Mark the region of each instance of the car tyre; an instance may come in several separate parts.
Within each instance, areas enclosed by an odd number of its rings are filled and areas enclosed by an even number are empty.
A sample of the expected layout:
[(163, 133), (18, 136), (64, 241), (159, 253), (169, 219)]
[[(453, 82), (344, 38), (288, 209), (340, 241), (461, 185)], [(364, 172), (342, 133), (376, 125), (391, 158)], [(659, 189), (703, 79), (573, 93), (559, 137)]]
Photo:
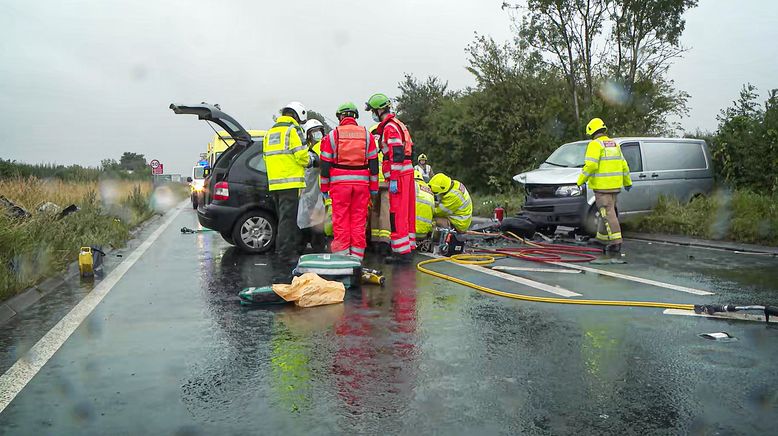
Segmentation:
[(194, 210), (197, 210), (198, 206), (198, 201), (197, 196), (193, 194), (191, 197), (192, 206)]
[(599, 213), (596, 206), (592, 206), (586, 216), (585, 220), (583, 224), (583, 230), (585, 234), (591, 237), (596, 236), (598, 223)]
[(258, 254), (273, 250), (277, 234), (277, 220), (265, 211), (257, 210), (252, 210), (241, 216), (236, 222), (233, 228), (232, 234), (232, 238), (236, 246), (242, 251), (247, 253)]
[(233, 238), (231, 233), (227, 232), (220, 232), (220, 234), (225, 241), (231, 245), (236, 245)]

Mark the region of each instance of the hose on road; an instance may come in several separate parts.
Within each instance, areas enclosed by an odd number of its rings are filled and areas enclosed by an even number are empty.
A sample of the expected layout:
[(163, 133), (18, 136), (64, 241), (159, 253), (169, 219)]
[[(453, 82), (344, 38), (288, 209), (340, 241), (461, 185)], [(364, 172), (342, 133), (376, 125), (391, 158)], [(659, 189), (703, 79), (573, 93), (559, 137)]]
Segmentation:
[(429, 269), (425, 266), (435, 263), (449, 261), (456, 263), (472, 265), (490, 265), (498, 258), (507, 256), (503, 254), (476, 255), (463, 254), (450, 257), (435, 258), (423, 261), (417, 264), (417, 270), (423, 273), (462, 285), (486, 293), (508, 298), (526, 301), (547, 303), (580, 305), (659, 308), (668, 309), (694, 310), (695, 306), (691, 304), (680, 304), (661, 302), (607, 300), (575, 299), (570, 299), (550, 297), (542, 297), (511, 293), (497, 290)]
[(563, 304), (632, 307), (645, 307), (688, 310), (694, 310), (694, 304), (682, 304), (659, 302), (577, 299), (570, 299), (551, 297), (540, 297), (501, 291), (464, 280), (426, 268), (430, 264), (447, 261), (463, 264), (483, 266), (493, 264), (497, 258), (510, 257), (537, 262), (586, 262), (596, 259), (595, 253), (601, 252), (600, 250), (586, 247), (579, 247), (554, 244), (537, 244), (520, 237), (510, 231), (503, 234), (489, 234), (474, 232), (467, 232), (471, 234), (501, 237), (508, 240), (517, 241), (525, 244), (530, 247), (486, 249), (478, 247), (477, 251), (488, 254), (465, 254), (427, 260), (417, 263), (417, 268), (420, 272), (440, 278), (487, 293), (507, 298), (536, 302)]

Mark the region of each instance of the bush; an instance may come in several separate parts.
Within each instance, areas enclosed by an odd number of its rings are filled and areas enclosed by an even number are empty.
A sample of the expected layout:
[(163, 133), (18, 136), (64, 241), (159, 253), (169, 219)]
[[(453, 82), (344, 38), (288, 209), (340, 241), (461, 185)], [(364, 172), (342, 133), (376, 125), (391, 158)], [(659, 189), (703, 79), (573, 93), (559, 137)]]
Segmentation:
[(683, 204), (674, 199), (662, 198), (653, 212), (649, 215), (625, 223), (625, 229), (643, 232), (678, 234), (707, 239), (732, 240), (740, 242), (770, 245), (778, 245), (778, 196), (759, 194), (749, 190), (739, 190), (732, 192), (720, 191), (709, 197), (696, 198), (690, 204)]

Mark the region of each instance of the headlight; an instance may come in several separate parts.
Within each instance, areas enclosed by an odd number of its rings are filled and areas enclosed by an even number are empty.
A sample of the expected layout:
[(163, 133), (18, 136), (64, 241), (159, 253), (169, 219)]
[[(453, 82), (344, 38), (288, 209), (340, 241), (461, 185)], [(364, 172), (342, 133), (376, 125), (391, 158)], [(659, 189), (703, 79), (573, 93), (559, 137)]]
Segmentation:
[(582, 192), (581, 187), (574, 185), (570, 185), (566, 186), (562, 186), (556, 189), (555, 195), (559, 197), (569, 197), (580, 196)]
[(201, 181), (195, 181), (192, 185), (193, 189), (198, 192), (203, 190), (204, 186), (204, 183)]

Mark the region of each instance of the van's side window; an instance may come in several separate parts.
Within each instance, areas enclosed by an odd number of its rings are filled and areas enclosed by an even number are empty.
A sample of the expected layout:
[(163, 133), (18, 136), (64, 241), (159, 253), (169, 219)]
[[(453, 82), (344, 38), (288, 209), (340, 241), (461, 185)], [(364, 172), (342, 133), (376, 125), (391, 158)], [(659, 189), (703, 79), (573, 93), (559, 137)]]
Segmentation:
[(706, 169), (707, 165), (701, 144), (697, 142), (661, 142), (647, 141), (643, 143), (643, 149), (646, 159), (646, 167), (648, 171), (679, 170)]
[(632, 143), (625, 143), (621, 144), (621, 148), (623, 156), (627, 163), (630, 169), (630, 172), (643, 172), (641, 154), (639, 143)]

